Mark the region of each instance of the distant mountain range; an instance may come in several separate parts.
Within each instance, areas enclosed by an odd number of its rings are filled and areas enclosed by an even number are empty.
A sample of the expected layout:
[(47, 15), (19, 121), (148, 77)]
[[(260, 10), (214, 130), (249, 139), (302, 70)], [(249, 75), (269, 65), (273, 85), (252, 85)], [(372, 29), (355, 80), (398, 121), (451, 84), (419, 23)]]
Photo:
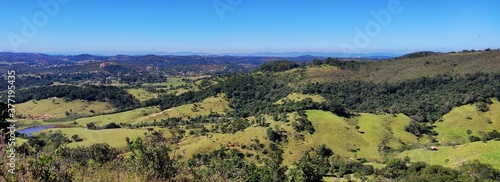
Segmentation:
[(259, 52), (255, 53), (239, 53), (227, 54), (225, 55), (242, 56), (270, 56), (291, 57), (295, 57), (307, 55), (319, 57), (325, 57), (352, 58), (370, 58), (374, 57), (379, 58), (389, 58), (401, 56), (401, 54), (387, 53), (375, 53), (355, 54), (337, 53), (329, 52), (331, 53), (325, 52), (285, 52), (281, 53), (271, 52)]
[[(167, 52), (158, 51), (154, 52), (130, 52), (126, 54), (135, 56), (140, 55), (146, 55), (150, 54), (159, 55), (165, 55), (188, 56), (192, 55), (207, 56), (255, 56), (259, 57), (263, 56), (270, 57), (297, 57), (307, 55), (318, 57), (329, 57), (348, 58), (346, 57), (355, 58), (369, 58), (373, 57), (380, 58), (389, 58), (401, 56), (403, 54), (389, 53), (385, 53), (381, 52), (377, 53), (359, 53), (351, 54), (335, 52), (273, 52), (264, 52), (242, 53), (221, 53), (213, 54), (215, 53), (195, 52), (191, 52), (187, 51), (181, 52)], [(100, 52), (96, 52), (92, 53), (94, 55), (110, 56), (123, 54), (123, 52), (113, 51), (104, 51)], [(76, 55), (83, 54), (80, 52), (54, 52), (50, 53), (45, 53), (51, 55)], [(5, 50), (2, 52), (10, 52)]]
[(129, 66), (146, 69), (153, 68), (161, 70), (168, 70), (173, 73), (175, 72), (192, 73), (193, 71), (199, 73), (208, 73), (242, 71), (249, 71), (254, 69), (266, 62), (280, 60), (287, 60), (297, 62), (308, 62), (317, 59), (324, 59), (327, 57), (336, 57), (341, 60), (371, 61), (392, 58), (397, 55), (381, 54), (364, 54), (357, 57), (344, 58), (327, 53), (303, 52), (275, 53), (268, 52), (245, 54), (233, 54), (215, 55), (191, 52), (154, 54), (130, 55), (126, 55), (120, 54), (108, 56), (85, 54), (70, 55), (54, 54), (26, 53), (0, 52), (0, 71), (6, 69), (15, 69), (20, 71), (29, 72), (41, 71), (46, 68), (63, 68), (67, 70), (86, 70), (90, 68), (95, 69), (97, 64), (104, 63), (108, 63), (118, 64), (127, 67)]
[(213, 64), (226, 63), (249, 64), (261, 64), (268, 61), (279, 60), (288, 60), (300, 62), (309, 61), (316, 59), (322, 59), (328, 57), (334, 57), (348, 59), (348, 58), (357, 59), (361, 59), (365, 61), (370, 59), (375, 60), (393, 58), (401, 55), (396, 54), (384, 53), (360, 54), (350, 55), (350, 57), (344, 57), (345, 55), (338, 53), (306, 52), (293, 52), (277, 53), (269, 52), (247, 53), (234, 53), (217, 55), (194, 52), (161, 53), (155, 54), (133, 55), (124, 55), (120, 54), (116, 55), (108, 56), (85, 54), (70, 55), (54, 54), (29, 53), (0, 52), (0, 61), (7, 63), (12, 63), (33, 65), (38, 64), (71, 64), (85, 62), (96, 62), (111, 61), (122, 62), (130, 64), (146, 64), (150, 63), (162, 64), (180, 62), (188, 63), (189, 62)]

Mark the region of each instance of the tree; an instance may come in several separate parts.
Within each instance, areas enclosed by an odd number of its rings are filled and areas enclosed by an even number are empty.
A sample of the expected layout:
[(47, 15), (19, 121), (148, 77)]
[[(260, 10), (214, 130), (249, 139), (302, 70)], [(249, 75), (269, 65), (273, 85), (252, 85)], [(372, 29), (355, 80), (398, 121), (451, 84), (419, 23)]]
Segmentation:
[(10, 118), (10, 115), (8, 111), (9, 107), (8, 109), (8, 104), (3, 102), (0, 102), (0, 121), (4, 121), (9, 118)]
[(60, 146), (60, 145), (71, 142), (59, 129), (58, 131), (53, 133), (48, 136), (49, 141), (52, 142), (56, 149), (57, 148)]
[(92, 130), (96, 130), (99, 128), (93, 123), (87, 123), (86, 126), (88, 129)]
[(279, 72), (284, 71), (295, 68), (299, 67), (299, 64), (296, 63), (291, 61), (270, 61), (272, 62), (268, 62), (261, 65), (258, 70), (260, 71)]
[(130, 157), (128, 161), (129, 165), (133, 166), (137, 173), (141, 173), (154, 178), (165, 179), (170, 179), (177, 173), (177, 169), (174, 165), (175, 161), (169, 157), (169, 153), (170, 149), (165, 142), (154, 142), (148, 136), (145, 140), (138, 138), (128, 144), (128, 147), (131, 151)]
[(280, 134), (279, 134), (271, 128), (269, 127), (267, 130), (267, 135), (269, 139), (270, 140), (274, 142), (276, 142), (281, 141), (281, 137)]
[(500, 181), (500, 171), (496, 169), (494, 169), (491, 165), (487, 164), (480, 163), (478, 160), (473, 160), (475, 161), (467, 162), (463, 163), (459, 168), (459, 171), (465, 174), (468, 174), (470, 178), (470, 181)]
[(431, 135), (431, 136), (436, 134), (432, 131), (432, 127), (424, 124), (421, 124), (413, 121), (411, 122), (405, 126), (404, 130), (413, 134), (418, 137), (422, 137), (424, 134)]
[(11, 126), (10, 125), (6, 120), (6, 119), (10, 118), (10, 115), (8, 111), (8, 104), (3, 102), (0, 102), (0, 132), (2, 132), (7, 133), (8, 131), (7, 127)]
[(404, 175), (405, 171), (408, 167), (406, 165), (406, 161), (401, 159), (394, 159), (390, 161), (389, 161), (385, 168), (384, 167), (385, 171), (384, 177), (385, 176), (389, 178), (398, 178)]
[(113, 122), (110, 123), (103, 126), (103, 129), (110, 129), (121, 128), (119, 125)]
[(476, 136), (470, 135), (468, 138), (470, 142), (474, 142), (481, 141), (481, 138), (480, 138)]
[(490, 109), (487, 103), (483, 102), (480, 102), (476, 103), (476, 104), (478, 111), (482, 112), (486, 112), (490, 110)]
[(322, 157), (326, 157), (327, 158), (333, 155), (333, 151), (329, 148), (327, 148), (325, 144), (321, 144), (316, 150), (316, 154)]
[(76, 142), (79, 142), (84, 140), (82, 139), (76, 134), (74, 134), (74, 135), (70, 137)]
[(320, 61), (322, 60), (317, 59), (313, 59), (312, 64), (316, 66), (317, 66), (324, 64)]
[(471, 135), (472, 134), (472, 130), (468, 129), (466, 131), (467, 135)]

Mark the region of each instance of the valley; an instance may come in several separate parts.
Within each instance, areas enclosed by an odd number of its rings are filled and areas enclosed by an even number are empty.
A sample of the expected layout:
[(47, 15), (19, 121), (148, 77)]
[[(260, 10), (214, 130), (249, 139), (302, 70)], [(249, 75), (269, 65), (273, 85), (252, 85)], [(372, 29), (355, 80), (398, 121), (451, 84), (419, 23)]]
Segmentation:
[[(426, 178), (433, 174), (411, 170), (421, 164), (419, 170), (438, 168), (451, 179), (467, 179), (472, 167), (481, 167), (495, 175), (500, 174), (500, 133), (500, 62), (500, 50), (451, 53), (423, 55), (417, 53), (387, 60), (371, 61), (341, 60), (334, 58), (314, 58), (309, 61), (269, 61), (254, 70), (211, 73), (197, 70), (195, 74), (173, 73), (171, 68), (163, 68), (159, 56), (152, 56), (132, 58), (151, 62), (152, 66), (135, 64), (125, 61), (100, 67), (95, 67), (103, 58), (88, 56), (76, 65), (81, 71), (77, 74), (57, 68), (32, 68), (39, 71), (19, 71), (18, 101), (15, 118), (21, 128), (53, 124), (56, 127), (39, 131), (30, 136), (20, 135), (17, 144), (19, 153), (26, 160), (47, 157), (52, 161), (43, 165), (48, 169), (61, 165), (81, 172), (71, 173), (67, 171), (52, 172), (56, 175), (72, 175), (77, 179), (90, 179), (90, 174), (81, 171), (92, 171), (96, 178), (104, 180), (110, 175), (133, 179), (211, 180), (213, 175), (225, 171), (232, 171), (219, 176), (215, 181), (232, 179), (239, 181), (256, 176), (274, 178), (279, 174), (284, 180), (293, 178), (334, 180), (399, 179), (410, 176)], [(240, 169), (246, 170), (243, 177), (233, 176)], [(93, 155), (83, 155), (91, 150)], [(47, 83), (38, 83), (41, 78)], [(31, 164), (22, 164), (29, 168)]]

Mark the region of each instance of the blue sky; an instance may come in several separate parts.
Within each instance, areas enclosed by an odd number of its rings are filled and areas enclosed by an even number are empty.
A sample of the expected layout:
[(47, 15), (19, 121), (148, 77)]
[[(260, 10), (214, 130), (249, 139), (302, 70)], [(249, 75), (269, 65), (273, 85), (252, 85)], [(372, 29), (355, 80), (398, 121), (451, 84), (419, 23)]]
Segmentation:
[[(114, 1), (88, 0), (0, 0), (0, 51), (40, 52), (45, 53), (129, 53), (174, 52), (237, 53), (264, 52), (341, 52), (372, 53), (376, 52), (397, 53), (404, 53), (427, 50), (434, 51), (446, 51), (470, 49), (500, 48), (500, 1), (496, 0), (473, 1), (459, 0), (450, 1), (446, 0), (427, 1), (421, 0), (375, 0), (371, 1), (351, 0), (213, 0), (119, 0)], [(382, 16), (383, 22), (377, 20), (371, 13), (388, 12), (391, 20), (387, 21), (387, 16)], [(41, 5), (46, 2), (56, 6), (49, 6), (48, 10)]]

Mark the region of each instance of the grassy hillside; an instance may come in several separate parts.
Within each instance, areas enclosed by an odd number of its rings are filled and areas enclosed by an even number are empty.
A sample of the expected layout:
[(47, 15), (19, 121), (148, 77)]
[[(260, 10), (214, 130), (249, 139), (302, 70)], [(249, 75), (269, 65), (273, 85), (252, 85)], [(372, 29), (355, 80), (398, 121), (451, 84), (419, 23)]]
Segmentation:
[[(409, 157), (412, 162), (419, 161), (455, 168), (463, 162), (477, 159), (500, 170), (500, 141), (492, 139), (486, 142), (469, 142), (469, 135), (480, 137), (493, 130), (500, 130), (500, 101), (493, 99), (486, 112), (474, 102), (484, 103), (486, 98), (498, 98), (500, 75), (472, 75), (461, 77), (456, 75), (480, 72), (498, 72), (500, 68), (500, 51), (407, 56), (387, 61), (369, 62), (333, 62), (329, 59), (328, 64), (315, 61), (311, 64), (280, 72), (265, 71), (232, 75), (204, 80), (197, 78), (170, 78), (164, 83), (147, 83), (138, 88), (127, 89), (123, 95), (132, 95), (143, 103), (142, 107), (138, 104), (131, 110), (109, 114), (115, 110), (106, 102), (89, 102), (78, 100), (67, 102), (59, 98), (30, 101), (16, 106), (18, 113), (31, 118), (46, 116), (59, 119), (61, 125), (66, 124), (74, 128), (53, 128), (41, 132), (61, 131), (67, 138), (77, 134), (84, 141), (67, 143), (68, 147), (89, 146), (95, 143), (107, 143), (113, 147), (119, 148), (122, 156), (133, 154), (131, 150), (152, 152), (148, 156), (158, 156), (167, 148), (161, 148), (162, 142), (171, 150), (170, 157), (174, 156), (180, 171), (198, 169), (192, 173), (205, 172), (210, 175), (222, 173), (218, 171), (208, 173), (209, 169), (233, 170), (226, 166), (244, 169), (242, 161), (254, 163), (256, 167), (272, 167), (271, 171), (277, 170), (273, 163), (288, 167), (288, 172), (299, 176), (303, 173), (318, 170), (315, 166), (325, 165), (328, 171), (321, 174), (331, 180), (343, 180), (344, 173), (356, 178), (365, 173), (351, 174), (355, 172), (368, 172), (370, 167), (363, 168), (362, 163), (374, 166), (379, 173), (368, 173), (373, 179), (395, 171), (384, 167), (397, 159)], [(91, 122), (100, 127), (112, 122), (130, 124), (118, 129), (90, 130), (86, 125)], [(147, 148), (138, 142), (133, 147), (126, 149), (125, 137), (149, 139)], [(145, 91), (151, 89), (158, 89), (159, 93), (168, 93), (182, 96), (167, 95), (144, 103), (158, 95)], [(151, 132), (149, 128), (161, 131), (166, 138), (145, 137)], [(56, 144), (59, 136), (42, 137), (48, 145)], [(436, 77), (410, 80), (423, 76)], [(430, 146), (437, 146), (439, 150), (430, 150)], [(310, 152), (313, 158), (307, 158), (306, 152)], [(452, 76), (436, 76), (439, 74), (447, 74)], [(108, 165), (120, 166), (120, 162)], [(35, 151), (35, 146), (30, 146), (30, 150)], [(326, 148), (317, 147), (324, 143)], [(38, 142), (32, 138), (29, 143)], [(194, 93), (179, 95), (189, 91)], [(77, 116), (95, 116), (82, 118)], [(304, 171), (293, 171), (300, 168)], [(210, 114), (215, 112), (223, 115)], [(329, 148), (334, 155), (330, 155)]]
[(422, 149), (416, 149), (408, 151), (403, 152), (397, 156), (403, 158), (407, 156), (413, 161), (422, 161), (430, 164), (437, 165), (441, 165), (449, 167), (458, 167), (462, 163), (466, 161), (471, 161), (476, 159), (484, 163), (487, 163), (500, 170), (500, 141), (490, 141), (485, 143), (483, 142), (477, 142), (460, 145), (455, 147), (447, 146), (440, 146), (437, 151), (434, 151)]
[[(403, 126), (410, 122), (409, 118), (403, 115), (384, 115), (362, 114), (361, 116), (350, 119), (339, 117), (329, 112), (314, 110), (307, 110), (307, 114), (317, 132), (312, 135), (303, 131), (304, 140), (299, 139), (292, 137), (296, 132), (289, 123), (277, 122), (272, 121), (270, 117), (266, 117), (271, 127), (277, 126), (285, 130), (288, 135), (288, 142), (282, 143), (284, 164), (291, 164), (301, 158), (304, 152), (316, 147), (320, 144), (325, 144), (334, 151), (334, 153), (342, 156), (358, 158), (366, 158), (372, 161), (381, 161), (385, 157), (378, 150), (379, 144), (386, 139), (388, 146), (395, 149), (401, 149), (403, 141), (407, 145), (419, 144), (417, 138), (411, 134), (403, 131)], [(206, 136), (194, 137), (196, 136), (189, 136), (180, 143), (180, 150), (186, 150), (187, 157), (197, 152), (204, 152), (213, 150), (221, 146), (227, 146), (235, 143), (239, 144), (235, 147), (243, 152), (257, 153), (254, 151), (240, 148), (243, 145), (249, 146), (257, 139), (266, 146), (269, 144), (265, 127), (250, 127), (242, 131), (231, 134), (212, 133)], [(296, 113), (292, 113), (288, 115), (290, 122), (295, 121)], [(356, 131), (356, 125), (360, 126), (359, 131)], [(359, 149), (354, 151), (351, 149)]]
[(211, 112), (223, 113), (227, 110), (230, 110), (228, 101), (223, 98), (223, 95), (216, 97), (210, 97), (206, 99), (201, 102), (191, 104), (187, 104), (180, 106), (171, 108), (158, 113), (153, 114), (148, 116), (148, 121), (155, 119), (160, 119), (166, 117), (181, 117), (188, 116), (193, 117), (205, 115), (209, 114)]
[[(500, 70), (500, 51), (484, 51), (482, 52), (456, 53), (432, 55), (418, 58), (409, 58), (397, 59), (386, 61), (381, 61), (367, 62), (363, 64), (356, 70), (343, 70), (336, 67), (326, 65), (316, 66), (308, 66), (305, 70), (305, 81), (318, 82), (333, 82), (349, 80), (355, 80), (372, 81), (377, 83), (384, 82), (396, 82), (408, 79), (418, 78), (423, 76), (432, 77), (441, 74), (454, 75), (481, 72), (495, 72)], [(293, 73), (298, 77), (300, 68), (286, 71), (288, 74)]]
[[(145, 129), (117, 129), (95, 130), (89, 130), (86, 128), (54, 128), (42, 131), (47, 133), (50, 132), (60, 131), (64, 134), (69, 138), (75, 134), (79, 136), (84, 141), (78, 142), (73, 142), (68, 144), (67, 147), (86, 147), (90, 146), (95, 143), (106, 143), (113, 147), (122, 149), (126, 147), (126, 142), (125, 138), (128, 137), (132, 139), (139, 137), (143, 137), (145, 133), (149, 132)], [(163, 133), (166, 137), (170, 137), (170, 133), (163, 129), (155, 129), (159, 131), (164, 131)]]
[[(349, 119), (339, 117), (329, 112), (314, 110), (310, 110), (306, 112), (316, 131), (313, 135), (306, 134), (305, 141), (299, 143), (297, 142), (288, 147), (290, 151), (302, 151), (311, 147), (314, 147), (320, 144), (324, 144), (333, 150), (335, 154), (357, 158), (366, 158), (370, 160), (383, 160), (383, 157), (377, 148), (384, 140), (390, 148), (398, 149), (402, 147), (402, 142), (409, 145), (418, 143), (417, 139), (409, 133), (403, 131), (403, 127), (411, 120), (403, 115), (396, 115), (395, 117), (391, 115), (384, 115), (362, 114), (361, 116)], [(359, 130), (356, 130), (356, 125), (359, 126)]]
[(66, 112), (71, 112), (72, 116), (88, 116), (97, 113), (108, 113), (114, 110), (107, 102), (91, 102), (80, 100), (76, 100), (68, 102), (61, 98), (52, 98), (36, 101), (31, 101), (19, 104), (16, 105), (16, 112), (30, 119), (33, 117), (33, 120), (43, 120), (37, 117), (46, 115), (49, 118), (67, 118)]
[[(223, 113), (225, 109), (229, 109), (227, 101), (223, 99), (223, 95), (216, 98), (212, 97), (206, 99), (201, 102), (179, 106), (162, 111), (158, 107), (154, 107), (140, 108), (129, 111), (111, 114), (78, 119), (76, 121), (80, 126), (84, 126), (88, 123), (93, 123), (98, 126), (102, 126), (108, 124), (112, 122), (119, 124), (120, 123), (130, 123), (152, 122), (156, 119), (157, 121), (171, 117), (181, 117), (188, 116), (193, 117), (201, 115), (206, 115), (210, 113), (210, 111), (214, 112)], [(193, 107), (196, 103), (197, 107)]]
[(263, 145), (268, 146), (270, 142), (266, 137), (266, 132), (265, 128), (261, 127), (250, 127), (241, 132), (238, 132), (234, 134), (219, 134), (221, 133), (210, 134), (206, 136), (194, 137), (196, 136), (190, 136), (185, 139), (179, 143), (179, 150), (177, 151), (182, 151), (187, 158), (198, 152), (209, 152), (213, 150), (217, 149), (222, 146), (227, 147), (233, 147), (243, 152), (248, 152), (254, 154), (259, 154), (255, 151), (246, 149), (242, 149), (243, 145), (249, 146), (253, 143), (255, 139), (258, 139), (260, 143), (265, 144)]
[(146, 120), (146, 116), (153, 113), (160, 112), (160, 111), (159, 107), (149, 107), (147, 108), (140, 108), (128, 111), (118, 113), (103, 115), (96, 116), (78, 119), (76, 121), (79, 125), (84, 127), (86, 123), (93, 123), (98, 126), (102, 126), (108, 124), (112, 122), (119, 124), (120, 123), (133, 123), (139, 121), (144, 121)]
[(158, 97), (156, 95), (156, 94), (149, 92), (143, 89), (126, 89), (127, 92), (132, 95), (140, 101), (142, 102), (150, 99)]
[(277, 101), (276, 103), (278, 104), (282, 104), (285, 99), (287, 99), (293, 101), (300, 101), (305, 99), (308, 98), (312, 99), (313, 102), (317, 102), (320, 103), (325, 101), (325, 99), (320, 95), (312, 95), (296, 93), (292, 93), (290, 94), (284, 98)]
[(453, 109), (447, 114), (443, 116), (443, 122), (439, 122), (435, 123), (436, 128), (434, 130), (440, 134), (435, 138), (443, 144), (458, 143), (464, 143), (468, 142), (468, 135), (465, 130), (472, 130), (472, 135), (480, 137), (485, 133), (494, 130), (500, 130), (500, 103), (497, 99), (493, 99), (493, 104), (489, 106), (490, 110), (486, 112), (480, 112), (475, 104), (467, 105), (459, 107)]

